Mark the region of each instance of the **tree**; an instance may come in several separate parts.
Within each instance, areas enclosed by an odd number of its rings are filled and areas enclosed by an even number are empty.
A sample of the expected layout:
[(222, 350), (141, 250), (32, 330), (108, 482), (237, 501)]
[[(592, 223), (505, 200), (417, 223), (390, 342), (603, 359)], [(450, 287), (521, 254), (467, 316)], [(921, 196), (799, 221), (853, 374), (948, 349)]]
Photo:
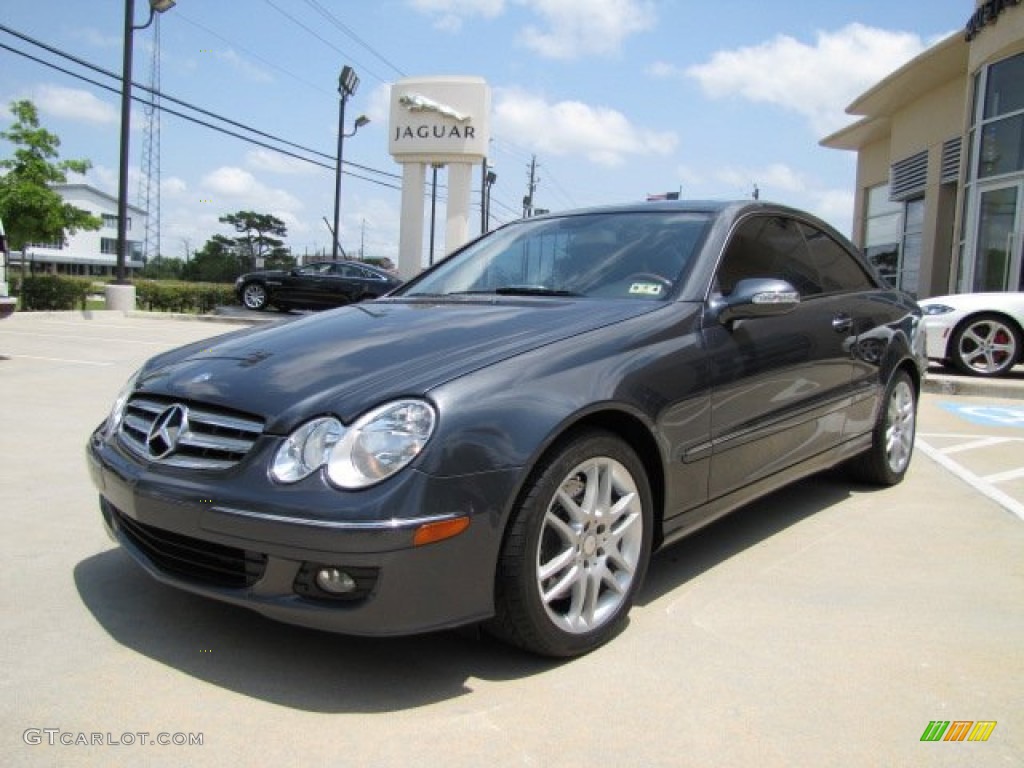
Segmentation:
[(263, 214), (252, 211), (239, 211), (233, 214), (228, 214), (219, 218), (220, 222), (232, 225), (240, 235), (233, 239), (244, 265), (250, 268), (257, 268), (258, 260), (272, 257), (278, 261), (287, 253), (282, 238), (287, 236), (286, 226), (284, 222), (271, 214)]
[(64, 201), (51, 185), (66, 183), (68, 171), (83, 174), (92, 166), (88, 160), (58, 160), (60, 139), (40, 125), (37, 109), (31, 101), (21, 100), (10, 104), (16, 122), (6, 131), (0, 132), (0, 136), (15, 146), (13, 156), (0, 160), (0, 169), (7, 172), (0, 177), (0, 218), (4, 221), (11, 250), (21, 250), (27, 242), (65, 242), (66, 236), (80, 230), (98, 230), (102, 224), (101, 219)]
[(184, 265), (182, 275), (185, 280), (203, 282), (230, 282), (243, 271), (238, 252), (238, 247), (235, 240), (218, 234), (210, 238), (202, 248), (194, 252), (190, 260)]

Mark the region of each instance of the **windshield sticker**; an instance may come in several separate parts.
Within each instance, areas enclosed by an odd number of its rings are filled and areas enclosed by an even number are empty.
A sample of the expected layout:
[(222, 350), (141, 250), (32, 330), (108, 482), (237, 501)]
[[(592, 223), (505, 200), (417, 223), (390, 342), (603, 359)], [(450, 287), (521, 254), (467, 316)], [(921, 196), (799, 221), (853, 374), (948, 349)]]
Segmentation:
[(655, 296), (660, 295), (663, 289), (662, 285), (658, 283), (640, 282), (633, 282), (629, 289), (629, 294), (634, 295), (646, 295)]

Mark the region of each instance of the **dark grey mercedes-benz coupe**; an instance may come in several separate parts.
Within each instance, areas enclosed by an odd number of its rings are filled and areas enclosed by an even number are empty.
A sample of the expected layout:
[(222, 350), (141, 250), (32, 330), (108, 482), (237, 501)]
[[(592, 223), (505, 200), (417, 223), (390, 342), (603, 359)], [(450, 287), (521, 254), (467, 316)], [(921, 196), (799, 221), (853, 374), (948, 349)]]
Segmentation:
[(234, 333), (155, 356), (132, 377), (88, 443), (87, 455), (108, 531), (154, 578), (291, 623), (354, 634), (392, 635), (478, 623), (505, 640), (541, 654), (570, 657), (593, 649), (618, 632), (642, 583), (651, 553), (749, 501), (809, 474), (844, 463), (858, 479), (889, 486), (902, 480), (911, 459), (924, 354), (919, 306), (881, 281), (846, 239), (809, 214), (762, 202), (672, 202), (584, 210), (517, 221), (474, 241), (386, 297), (259, 329)]

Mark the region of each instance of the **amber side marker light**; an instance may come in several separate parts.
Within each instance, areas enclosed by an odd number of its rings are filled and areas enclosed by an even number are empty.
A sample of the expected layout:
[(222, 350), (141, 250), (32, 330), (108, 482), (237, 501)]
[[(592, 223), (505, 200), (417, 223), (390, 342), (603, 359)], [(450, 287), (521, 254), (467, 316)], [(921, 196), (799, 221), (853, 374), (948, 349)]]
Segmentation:
[(457, 518), (424, 524), (417, 529), (414, 535), (413, 542), (414, 546), (421, 546), (451, 538), (461, 533), (469, 527), (470, 521), (469, 517), (459, 517)]

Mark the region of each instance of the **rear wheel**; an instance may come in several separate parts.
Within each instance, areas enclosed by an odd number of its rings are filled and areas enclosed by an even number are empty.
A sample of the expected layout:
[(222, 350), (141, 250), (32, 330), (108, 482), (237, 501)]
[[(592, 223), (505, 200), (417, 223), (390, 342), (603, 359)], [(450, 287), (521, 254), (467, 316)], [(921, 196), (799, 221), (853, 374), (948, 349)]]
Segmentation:
[(971, 318), (956, 330), (951, 341), (950, 354), (954, 366), (963, 373), (980, 376), (998, 376), (1007, 373), (1015, 364), (1021, 355), (1022, 343), (1020, 331), (1000, 316), (992, 314), (984, 314)]
[(242, 289), (242, 300), (245, 307), (251, 310), (263, 310), (267, 307), (268, 301), (268, 294), (266, 288), (261, 283), (255, 282), (249, 282), (244, 285)]
[(906, 371), (900, 370), (895, 373), (887, 386), (884, 399), (873, 431), (871, 448), (852, 461), (851, 468), (858, 478), (869, 483), (886, 486), (895, 485), (903, 480), (911, 460), (916, 432), (917, 394), (914, 385)]
[(496, 587), (496, 615), (488, 628), (502, 639), (539, 654), (564, 657), (585, 653), (609, 640), (621, 629), (646, 571), (651, 549), (653, 519), (651, 494), (643, 465), (630, 447), (608, 432), (585, 432), (563, 445), (544, 461), (526, 487), (513, 514), (500, 555)]

